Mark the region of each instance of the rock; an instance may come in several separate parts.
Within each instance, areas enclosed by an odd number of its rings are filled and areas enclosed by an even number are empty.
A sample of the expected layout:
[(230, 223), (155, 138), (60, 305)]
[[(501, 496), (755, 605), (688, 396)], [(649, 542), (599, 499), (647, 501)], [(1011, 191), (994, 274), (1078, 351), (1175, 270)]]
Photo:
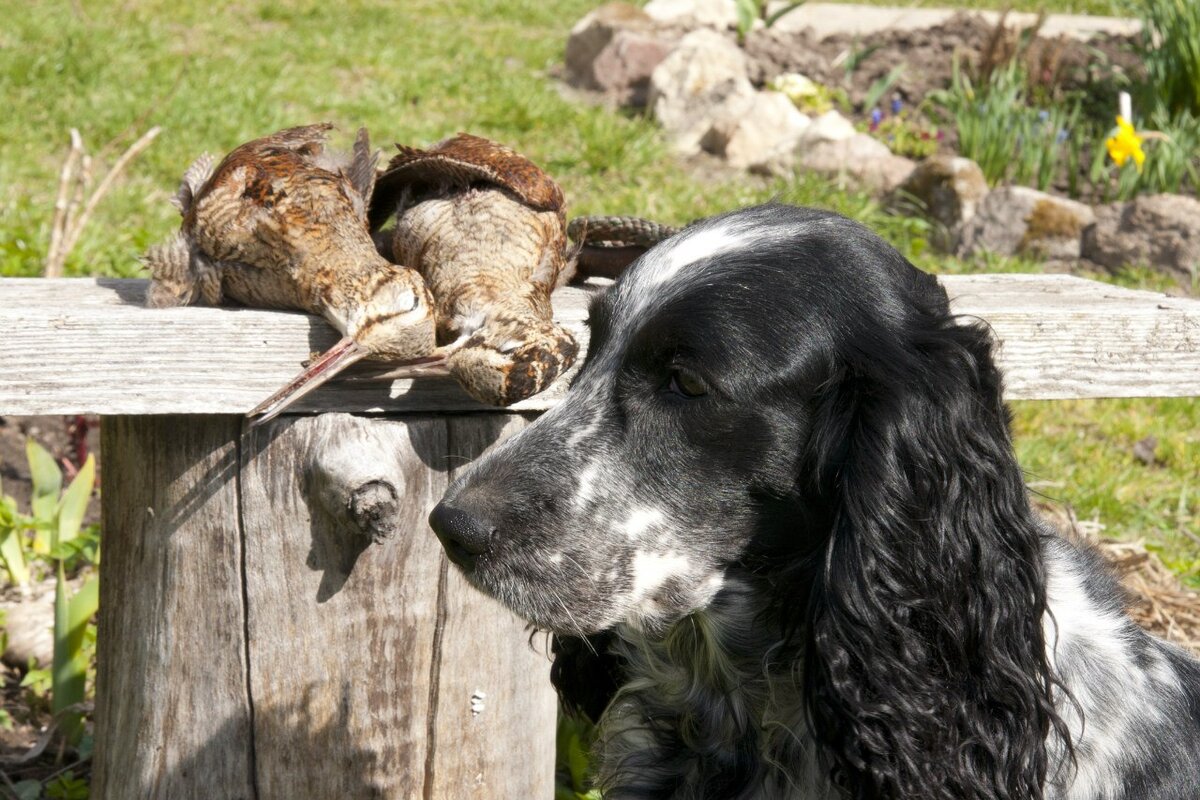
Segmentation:
[(7, 648), (2, 656), (6, 664), (23, 669), (32, 661), (42, 667), (49, 667), (53, 660), (53, 636), (55, 583), (52, 578), (26, 588), (27, 595), (0, 601), (0, 608), (4, 609), (7, 638)]
[(673, 38), (658, 32), (653, 20), (640, 9), (625, 2), (608, 3), (589, 13), (574, 26), (567, 43), (565, 57), (568, 83), (580, 88), (611, 93), (619, 102), (644, 106), (651, 73), (675, 45)]
[(593, 63), (594, 86), (615, 96), (621, 103), (639, 108), (646, 105), (651, 74), (670, 52), (674, 45), (672, 41), (663, 38), (626, 31), (619, 31), (608, 45), (602, 50)]
[(1133, 445), (1132, 452), (1137, 459), (1148, 466), (1155, 466), (1161, 463), (1157, 455), (1158, 440), (1154, 435), (1149, 435), (1140, 440)]
[(686, 35), (679, 44), (654, 70), (650, 80), (648, 106), (667, 132), (677, 150), (686, 155), (700, 151), (700, 142), (718, 118), (748, 107), (753, 103), (755, 91), (746, 76), (745, 57), (735, 43), (713, 31), (702, 29)]
[(867, 134), (857, 133), (848, 138), (831, 140), (818, 140), (814, 143), (806, 131), (802, 137), (796, 152), (800, 166), (805, 169), (825, 174), (850, 176), (857, 182), (869, 188), (885, 192), (893, 191), (912, 172), (915, 164), (912, 160), (893, 154), (885, 144)]
[(823, 142), (832, 142), (848, 140), (859, 133), (852, 122), (835, 110), (830, 110), (814, 119), (802, 138), (801, 145), (811, 147)]
[(790, 168), (794, 149), (801, 136), (811, 123), (809, 117), (799, 112), (789, 98), (779, 92), (761, 91), (755, 94), (746, 108), (736, 104), (725, 108), (723, 114), (716, 119), (700, 143), (705, 151), (724, 157), (732, 167), (782, 172)]
[(975, 215), (963, 226), (957, 251), (962, 257), (984, 251), (1007, 256), (1021, 254), (1052, 260), (1077, 260), (1080, 256), (1081, 235), (1084, 228), (1094, 221), (1095, 215), (1090, 207), (1082, 203), (1048, 194), (1028, 187), (1008, 186), (992, 190), (979, 204)]
[(1170, 275), (1186, 287), (1191, 287), (1200, 267), (1200, 200), (1180, 195), (1163, 194), (1139, 197), (1131, 201), (1111, 204), (1095, 208), (1095, 222), (1083, 231), (1082, 256), (1112, 271), (1131, 264), (1147, 265)]
[(652, 0), (644, 6), (645, 13), (657, 22), (674, 27), (686, 29), (695, 29), (704, 27), (722, 30), (735, 27), (737, 20), (737, 9), (735, 0)]
[(975, 216), (979, 204), (990, 191), (979, 165), (966, 157), (933, 156), (918, 164), (908, 177), (899, 185), (890, 198), (891, 205), (901, 207), (915, 203), (921, 207), (923, 213), (940, 227), (932, 238), (935, 245), (948, 252), (957, 250), (963, 226)]

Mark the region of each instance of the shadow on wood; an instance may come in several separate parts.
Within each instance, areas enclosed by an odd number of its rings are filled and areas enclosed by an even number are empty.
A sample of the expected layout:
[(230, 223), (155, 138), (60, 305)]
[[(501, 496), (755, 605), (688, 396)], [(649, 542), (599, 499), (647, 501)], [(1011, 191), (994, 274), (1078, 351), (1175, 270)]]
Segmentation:
[[(99, 798), (393, 798), (532, 798), (552, 795), (556, 701), (548, 681), (549, 661), (531, 648), (524, 623), (451, 571), (425, 518), (449, 482), (445, 464), (471, 458), (491, 442), (526, 424), (517, 416), (372, 419), (328, 413), (247, 430), (241, 417), (118, 417), (105, 422), (106, 488), (105, 527), (98, 686), (95, 796)], [(372, 544), (371, 524), (359, 524), (343, 489), (385, 480), (401, 498), (380, 545)], [(352, 480), (317, 479), (313, 471), (332, 446), (342, 461)], [(345, 453), (361, 453), (361, 463), (345, 466)]]

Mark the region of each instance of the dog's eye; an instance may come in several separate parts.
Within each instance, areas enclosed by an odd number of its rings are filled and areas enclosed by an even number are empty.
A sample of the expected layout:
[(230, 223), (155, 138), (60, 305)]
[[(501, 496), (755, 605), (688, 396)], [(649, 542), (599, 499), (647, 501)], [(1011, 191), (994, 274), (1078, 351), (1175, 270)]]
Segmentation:
[(679, 367), (674, 367), (669, 374), (668, 390), (683, 397), (692, 398), (704, 396), (707, 392), (708, 388), (702, 378), (692, 371)]

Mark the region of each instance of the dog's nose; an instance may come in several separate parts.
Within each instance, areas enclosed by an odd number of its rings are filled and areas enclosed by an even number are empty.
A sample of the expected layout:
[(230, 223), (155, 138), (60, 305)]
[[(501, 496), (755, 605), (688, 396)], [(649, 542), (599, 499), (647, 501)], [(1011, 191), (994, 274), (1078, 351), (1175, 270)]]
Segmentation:
[(429, 524), (443, 545), (449, 558), (460, 567), (468, 571), (473, 568), (478, 556), (487, 551), (494, 529), (484, 521), (465, 511), (442, 502), (435, 507), (429, 516)]

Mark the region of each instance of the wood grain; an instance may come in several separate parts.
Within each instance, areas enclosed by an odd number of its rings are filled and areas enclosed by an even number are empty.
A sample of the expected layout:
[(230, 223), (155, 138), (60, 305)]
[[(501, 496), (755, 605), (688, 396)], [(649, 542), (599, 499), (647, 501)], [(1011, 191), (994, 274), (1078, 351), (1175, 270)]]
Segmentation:
[(238, 533), (237, 440), (241, 419), (227, 417), (119, 417), (106, 419), (103, 426), (104, 478), (104, 551), (101, 568), (96, 705), (96, 746), (92, 796), (100, 800), (197, 800), (254, 798), (250, 701), (248, 696), (240, 542)]
[[(426, 524), (426, 516), (445, 488), (446, 426), (441, 419), (369, 420), (345, 414), (328, 414), (317, 417), (284, 419), (248, 432), (243, 439), (241, 484), (246, 562), (250, 680), (254, 714), (254, 746), (258, 800), (293, 800), (297, 798), (418, 798), (424, 791), (431, 703), (441, 546)], [(397, 534), (379, 546), (327, 512), (312, 490), (314, 462), (323, 448), (368, 439), (391, 454), (391, 462), (379, 467), (405, 494)]]
[[(427, 787), (426, 800), (445, 798), (551, 798), (554, 793), (555, 743), (557, 700), (549, 680), (549, 663), (544, 635), (532, 636), (527, 623), (497, 602), (473, 588), (456, 568), (447, 566), (443, 555), (443, 569), (447, 570), (442, 599), (443, 620), (438, 674), (438, 712), (432, 738), (434, 753), (431, 784)], [(450, 463), (460, 469), (493, 445), (524, 428), (529, 421), (519, 416), (490, 414), (448, 417)]]
[[(146, 281), (106, 279), (0, 279), (0, 414), (67, 414), (244, 413), (296, 374), (302, 361), (335, 341), (336, 333), (318, 318), (295, 313), (225, 308), (146, 309), (140, 306)], [(1175, 298), (1153, 292), (1133, 291), (1065, 275), (943, 276), (956, 311), (988, 320), (1002, 343), (999, 354), (1010, 398), (1161, 396), (1200, 396), (1200, 300)], [(416, 412), (484, 410), (448, 378), (390, 382), (335, 381), (301, 401), (296, 411)], [(586, 288), (565, 288), (554, 294), (556, 314), (586, 345), (585, 317), (588, 297), (603, 281)], [(512, 407), (510, 411), (540, 411), (560, 400), (570, 373), (549, 390)]]

